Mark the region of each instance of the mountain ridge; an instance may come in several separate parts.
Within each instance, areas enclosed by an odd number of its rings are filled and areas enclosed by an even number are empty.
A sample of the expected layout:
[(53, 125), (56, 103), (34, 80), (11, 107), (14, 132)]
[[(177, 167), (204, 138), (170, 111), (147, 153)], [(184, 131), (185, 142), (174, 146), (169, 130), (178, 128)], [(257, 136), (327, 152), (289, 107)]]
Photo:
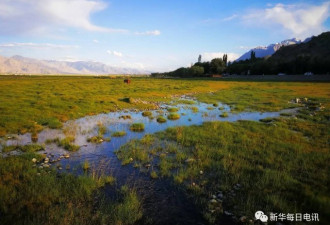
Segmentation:
[(267, 45), (269, 46), (258, 46), (249, 50), (249, 51), (245, 53), (237, 59), (234, 61), (239, 61), (243, 60), (250, 59), (251, 53), (253, 50), (255, 53), (257, 58), (261, 58), (272, 55), (276, 52), (282, 47), (284, 46), (288, 46), (298, 44), (305, 43), (311, 40), (312, 38), (313, 37), (308, 37), (310, 38), (307, 38), (303, 41), (299, 39), (295, 38), (287, 39), (282, 41), (278, 43)]
[(15, 55), (11, 57), (5, 57), (0, 55), (0, 74), (43, 74), (47, 75), (54, 74), (79, 75), (96, 75), (119, 74), (148, 74), (151, 72), (144, 70), (140, 69), (128, 68), (124, 68), (111, 66), (100, 62), (86, 61), (77, 61), (73, 62), (52, 60), (41, 60), (25, 57), (19, 55)]

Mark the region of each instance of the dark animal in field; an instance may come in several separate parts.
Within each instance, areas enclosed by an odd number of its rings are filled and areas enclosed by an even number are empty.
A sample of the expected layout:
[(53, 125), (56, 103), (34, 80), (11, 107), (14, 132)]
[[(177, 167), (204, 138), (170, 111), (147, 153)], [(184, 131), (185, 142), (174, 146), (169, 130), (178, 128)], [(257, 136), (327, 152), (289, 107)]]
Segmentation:
[(124, 83), (130, 84), (131, 82), (131, 80), (130, 79), (126, 79), (125, 78)]

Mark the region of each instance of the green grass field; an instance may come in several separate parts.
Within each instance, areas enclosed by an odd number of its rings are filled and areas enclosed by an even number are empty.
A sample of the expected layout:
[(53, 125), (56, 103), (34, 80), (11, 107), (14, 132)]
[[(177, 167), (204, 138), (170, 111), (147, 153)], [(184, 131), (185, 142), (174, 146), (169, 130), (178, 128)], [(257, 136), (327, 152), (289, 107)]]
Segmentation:
[[(259, 208), (267, 212), (319, 212), (324, 225), (330, 219), (327, 213), (330, 209), (329, 182), (330, 161), (329, 146), (329, 125), (328, 118), (322, 115), (316, 115), (316, 120), (305, 119), (303, 113), (298, 115), (299, 119), (282, 117), (274, 120), (271, 124), (262, 122), (241, 121), (233, 123), (225, 122), (209, 122), (199, 126), (170, 128), (155, 135), (147, 135), (143, 139), (131, 141), (115, 153), (124, 164), (131, 163), (141, 168), (146, 164), (151, 164), (154, 169), (150, 172), (150, 176), (154, 178), (161, 176), (169, 177), (180, 186), (184, 187), (202, 207), (205, 216), (212, 224), (217, 220), (217, 216), (222, 215), (224, 210), (228, 211), (239, 217), (246, 216), (253, 219), (255, 213)], [(220, 191), (225, 197), (219, 202), (210, 204), (212, 194), (217, 196)], [(135, 161), (129, 161), (130, 157)]]
[[(195, 101), (178, 99), (181, 94), (193, 95), (199, 101), (211, 104), (216, 108), (220, 102), (230, 105), (232, 112), (249, 111), (277, 111), (281, 109), (303, 106), (297, 115), (283, 114), (277, 119), (268, 118), (258, 122), (240, 121), (234, 123), (224, 122), (210, 122), (197, 126), (170, 128), (162, 132), (129, 142), (116, 152), (123, 165), (130, 164), (142, 168), (145, 163), (155, 164), (149, 172), (152, 179), (169, 178), (189, 193), (196, 201), (211, 224), (215, 223), (224, 210), (230, 211), (237, 216), (247, 216), (251, 219), (256, 210), (283, 212), (320, 212), (322, 225), (330, 219), (326, 213), (330, 211), (329, 184), (329, 153), (330, 83), (312, 82), (228, 81), (218, 80), (133, 78), (131, 85), (124, 85), (123, 80), (104, 77), (14, 76), (0, 76), (0, 137), (12, 134), (32, 132), (34, 136), (45, 127), (61, 128), (64, 121), (105, 112), (128, 109), (139, 109), (147, 116), (152, 116), (146, 111), (158, 108), (159, 103), (173, 101), (173, 107), (169, 108), (169, 120), (181, 116), (175, 112), (177, 104), (187, 104), (193, 114), (197, 109), (190, 105)], [(0, 213), (5, 224), (132, 224), (141, 219), (143, 213), (140, 200), (135, 190), (130, 190), (125, 186), (119, 190), (119, 199), (107, 205), (105, 200), (94, 201), (104, 186), (113, 184), (113, 177), (93, 176), (88, 160), (81, 165), (90, 175), (74, 176), (64, 173), (59, 176), (55, 170), (40, 170), (30, 161), (34, 158), (41, 160), (41, 155), (34, 153), (44, 147), (34, 144), (25, 146), (13, 146), (21, 151), (23, 155), (0, 158)], [(75, 146), (70, 136), (62, 140), (47, 140), (71, 151), (79, 151), (79, 146)], [(98, 136), (90, 137), (90, 142), (98, 143), (105, 140), (103, 135), (110, 132), (104, 126), (98, 125)], [(133, 123), (130, 130), (137, 131), (144, 131), (144, 123)], [(291, 101), (297, 98), (308, 98), (308, 104), (296, 104)], [(224, 195), (223, 199), (211, 202), (212, 195), (218, 195), (220, 191)], [(110, 134), (115, 138), (125, 136), (125, 132), (118, 131)], [(159, 123), (166, 122), (166, 118), (158, 116)], [(11, 151), (13, 147), (7, 146), (2, 151)]]
[(10, 133), (38, 132), (45, 127), (60, 128), (64, 121), (90, 115), (123, 109), (137, 109), (144, 110), (157, 108), (157, 102), (168, 102), (173, 99), (173, 95), (177, 96), (183, 94), (193, 94), (201, 101), (209, 103), (219, 101), (233, 105), (233, 110), (240, 111), (244, 109), (255, 110), (277, 110), (289, 106), (288, 101), (296, 97), (307, 97), (322, 98), (328, 104), (330, 89), (328, 83), (284, 82), (253, 82), (231, 81), (184, 79), (156, 79), (140, 78), (132, 79), (131, 85), (124, 85), (122, 79), (85, 77), (31, 76), (0, 76), (0, 136)]

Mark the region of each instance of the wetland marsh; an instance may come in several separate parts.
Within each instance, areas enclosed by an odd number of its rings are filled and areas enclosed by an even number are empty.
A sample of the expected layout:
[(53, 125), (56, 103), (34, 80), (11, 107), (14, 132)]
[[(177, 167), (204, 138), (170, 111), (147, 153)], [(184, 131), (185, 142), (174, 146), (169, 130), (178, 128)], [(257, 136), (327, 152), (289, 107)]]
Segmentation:
[[(329, 141), (329, 84), (305, 82), (257, 82), (184, 79), (152, 79), (142, 78), (132, 79), (132, 83), (124, 86), (121, 79), (82, 77), (1, 77), (1, 116), (0, 120), (1, 142), (1, 176), (0, 189), (2, 193), (9, 193), (12, 189), (19, 190), (10, 197), (0, 196), (3, 203), (0, 208), (6, 222), (12, 224), (13, 216), (20, 216), (16, 223), (37, 224), (71, 224), (75, 223), (86, 224), (90, 221), (94, 224), (104, 224), (104, 220), (116, 224), (251, 224), (256, 210), (284, 212), (318, 211), (324, 225), (329, 219), (326, 213), (329, 209)], [(64, 209), (73, 204), (79, 204), (84, 210), (85, 216), (73, 208)], [(18, 202), (23, 207), (14, 209), (14, 202)], [(54, 215), (43, 214), (51, 209)], [(18, 192), (28, 193), (26, 199)], [(28, 188), (24, 183), (34, 184)]]

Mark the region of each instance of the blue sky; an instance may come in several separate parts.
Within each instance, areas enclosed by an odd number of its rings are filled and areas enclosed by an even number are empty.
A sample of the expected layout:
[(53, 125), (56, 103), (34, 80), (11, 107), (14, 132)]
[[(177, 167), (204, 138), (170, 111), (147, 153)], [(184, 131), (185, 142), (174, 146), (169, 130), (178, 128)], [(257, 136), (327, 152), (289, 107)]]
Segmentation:
[(296, 37), (302, 39), (329, 30), (330, 24), (329, 15), (330, 1), (313, 0), (297, 1), (275, 1), (245, 0), (230, 1), (208, 0), (169, 0), (165, 1), (149, 0), (0, 0), (0, 55), (4, 56), (21, 55), (30, 58), (76, 61), (81, 60), (99, 61), (113, 66), (137, 68), (154, 71), (165, 71), (189, 65), (197, 60), (198, 55), (202, 54), (204, 60), (209, 60), (227, 53), (230, 59), (234, 59), (253, 47), (279, 42), (285, 39)]

